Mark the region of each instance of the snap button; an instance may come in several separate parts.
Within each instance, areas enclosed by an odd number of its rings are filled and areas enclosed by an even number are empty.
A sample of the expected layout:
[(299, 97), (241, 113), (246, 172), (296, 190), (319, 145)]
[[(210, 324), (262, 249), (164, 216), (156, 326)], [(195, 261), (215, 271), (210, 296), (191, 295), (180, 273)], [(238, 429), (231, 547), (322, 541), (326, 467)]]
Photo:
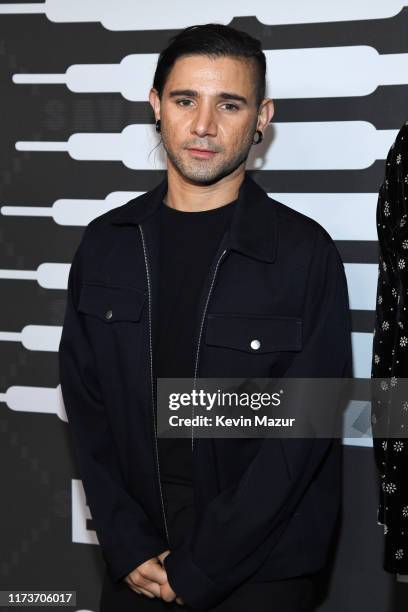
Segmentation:
[(107, 312), (106, 310), (105, 317), (107, 319), (111, 319), (113, 315), (113, 314), (112, 310), (108, 310)]
[(261, 345), (260, 341), (257, 339), (253, 339), (250, 344), (251, 348), (255, 350), (259, 349)]

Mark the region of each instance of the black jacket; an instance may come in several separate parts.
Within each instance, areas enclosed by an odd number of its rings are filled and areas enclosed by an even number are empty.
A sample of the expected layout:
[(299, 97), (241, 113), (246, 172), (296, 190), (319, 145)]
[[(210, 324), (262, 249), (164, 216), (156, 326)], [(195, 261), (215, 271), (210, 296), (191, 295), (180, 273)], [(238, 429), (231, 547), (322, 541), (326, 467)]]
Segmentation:
[[(158, 215), (153, 215), (167, 191), (167, 177), (156, 188), (94, 219), (86, 229), (70, 270), (66, 311), (59, 352), (61, 388), (86, 495), (101, 548), (112, 578), (118, 581), (142, 562), (169, 548), (160, 479), (155, 422), (155, 392), (152, 351), (157, 323)], [(350, 377), (352, 365), (349, 304), (344, 267), (332, 238), (317, 222), (268, 197), (263, 189), (247, 173), (241, 186), (229, 233), (225, 233), (204, 285), (197, 317), (195, 372), (199, 377)], [(340, 505), (341, 439), (225, 439), (195, 438), (193, 451), (195, 504), (199, 520), (181, 548), (173, 549), (164, 561), (170, 585), (186, 603), (197, 609), (214, 606), (244, 580), (272, 580), (320, 570), (326, 561)], [(262, 342), (256, 351), (249, 344), (254, 337)]]

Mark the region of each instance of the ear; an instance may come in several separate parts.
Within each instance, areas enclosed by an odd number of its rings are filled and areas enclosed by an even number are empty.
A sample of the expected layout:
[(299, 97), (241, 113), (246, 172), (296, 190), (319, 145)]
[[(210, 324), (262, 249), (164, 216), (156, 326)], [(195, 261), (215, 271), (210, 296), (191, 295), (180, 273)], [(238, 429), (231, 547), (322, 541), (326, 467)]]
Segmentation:
[(160, 117), (160, 98), (158, 93), (156, 89), (152, 87), (150, 90), (149, 95), (149, 102), (153, 110), (155, 117), (156, 121), (161, 118)]
[(274, 104), (272, 98), (264, 98), (259, 107), (258, 116), (257, 129), (260, 129), (264, 134), (264, 132), (271, 120), (274, 114)]

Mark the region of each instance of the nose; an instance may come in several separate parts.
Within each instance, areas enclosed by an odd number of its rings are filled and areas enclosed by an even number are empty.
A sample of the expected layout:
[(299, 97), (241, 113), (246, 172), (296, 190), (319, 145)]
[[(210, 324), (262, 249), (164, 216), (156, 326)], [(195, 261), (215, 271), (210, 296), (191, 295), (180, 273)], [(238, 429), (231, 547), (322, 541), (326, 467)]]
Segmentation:
[(210, 105), (210, 104), (198, 104), (196, 113), (191, 126), (191, 132), (201, 137), (208, 135), (216, 136), (217, 130), (214, 113)]

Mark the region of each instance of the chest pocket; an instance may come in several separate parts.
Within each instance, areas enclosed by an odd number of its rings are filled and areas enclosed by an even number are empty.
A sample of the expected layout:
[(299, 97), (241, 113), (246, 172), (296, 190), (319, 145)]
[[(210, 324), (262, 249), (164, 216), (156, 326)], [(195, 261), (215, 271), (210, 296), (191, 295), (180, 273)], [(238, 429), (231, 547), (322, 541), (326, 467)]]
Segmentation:
[(79, 301), (77, 307), (78, 311), (94, 316), (109, 324), (119, 321), (139, 321), (141, 316), (142, 309), (147, 297), (146, 293), (138, 289), (132, 287), (116, 286), (111, 286), (94, 283), (84, 283), (81, 289)]
[(260, 354), (284, 351), (300, 351), (302, 347), (302, 318), (271, 315), (260, 315), (252, 314), (242, 315), (238, 314), (210, 313), (207, 320), (207, 327), (205, 339), (207, 345), (225, 347), (254, 354)]

